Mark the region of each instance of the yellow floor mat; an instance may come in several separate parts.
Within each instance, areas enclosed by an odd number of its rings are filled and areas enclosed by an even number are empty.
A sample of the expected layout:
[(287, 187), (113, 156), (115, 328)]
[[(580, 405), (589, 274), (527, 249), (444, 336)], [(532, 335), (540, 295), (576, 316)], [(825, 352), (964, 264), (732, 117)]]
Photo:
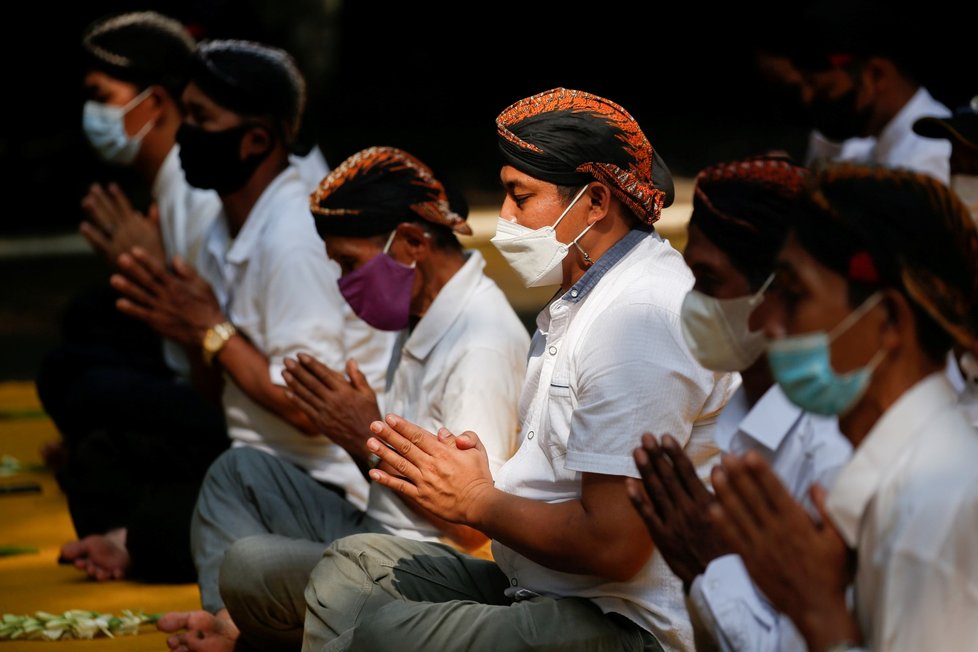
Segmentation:
[[(0, 495), (0, 546), (24, 546), (38, 548), (39, 553), (0, 558), (0, 613), (28, 614), (40, 610), (57, 613), (73, 608), (118, 613), (123, 609), (144, 610), (147, 614), (200, 608), (196, 585), (150, 585), (127, 582), (98, 583), (89, 581), (74, 568), (56, 565), (61, 544), (75, 537), (64, 497), (50, 472), (42, 472), (0, 477), (1, 484), (36, 482), (43, 488), (40, 494)], [(23, 463), (40, 463), (39, 448), (43, 442), (57, 439), (57, 431), (41, 410), (32, 383), (0, 383), (0, 454), (12, 455)], [(166, 636), (145, 625), (139, 635), (87, 641), (0, 641), (0, 652), (59, 650), (167, 651)]]

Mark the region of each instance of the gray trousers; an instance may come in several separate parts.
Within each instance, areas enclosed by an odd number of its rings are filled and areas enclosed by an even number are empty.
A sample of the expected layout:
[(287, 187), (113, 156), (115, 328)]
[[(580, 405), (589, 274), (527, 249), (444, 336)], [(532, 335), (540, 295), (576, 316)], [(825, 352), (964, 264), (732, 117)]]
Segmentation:
[(202, 485), (191, 526), (191, 545), (197, 570), (203, 608), (213, 613), (226, 607), (245, 641), (262, 650), (287, 648), (298, 649), (301, 642), (305, 606), (303, 592), (309, 576), (328, 544), (339, 538), (356, 533), (385, 531), (382, 526), (332, 490), (322, 485), (302, 470), (276, 457), (248, 447), (227, 450), (210, 467)]
[(514, 603), (504, 595), (508, 579), (495, 563), (468, 556), (442, 544), (419, 542), (383, 534), (362, 534), (340, 539), (330, 546), (313, 572), (305, 593), (307, 606), (303, 652), (343, 650), (417, 652), (456, 650), (487, 652), (526, 650), (662, 651), (661, 647), (652, 635), (619, 614), (604, 614), (589, 599), (536, 597)]

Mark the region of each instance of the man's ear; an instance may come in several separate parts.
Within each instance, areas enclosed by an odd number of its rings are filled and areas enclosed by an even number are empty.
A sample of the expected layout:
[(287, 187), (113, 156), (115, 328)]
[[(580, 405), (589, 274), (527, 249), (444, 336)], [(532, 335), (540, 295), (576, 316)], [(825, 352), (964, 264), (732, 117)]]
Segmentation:
[[(391, 248), (392, 252), (396, 250), (395, 256), (397, 260), (410, 264), (410, 262), (420, 262), (428, 258), (432, 249), (431, 237), (420, 225), (412, 223), (402, 223), (396, 229), (397, 235)], [(403, 259), (410, 258), (409, 262)]]
[(256, 124), (245, 132), (241, 142), (241, 156), (243, 160), (256, 155), (261, 156), (266, 154), (274, 147), (275, 141), (270, 129), (264, 125), (260, 124)]
[(601, 182), (594, 182), (588, 187), (582, 200), (587, 201), (589, 209), (587, 220), (587, 224), (593, 224), (605, 218), (608, 214), (611, 207), (613, 196), (609, 187)]
[(888, 289), (883, 291), (883, 297), (882, 304), (887, 312), (887, 317), (881, 324), (881, 345), (888, 350), (895, 350), (904, 346), (909, 342), (916, 341), (916, 321), (913, 309), (905, 295), (896, 289)]

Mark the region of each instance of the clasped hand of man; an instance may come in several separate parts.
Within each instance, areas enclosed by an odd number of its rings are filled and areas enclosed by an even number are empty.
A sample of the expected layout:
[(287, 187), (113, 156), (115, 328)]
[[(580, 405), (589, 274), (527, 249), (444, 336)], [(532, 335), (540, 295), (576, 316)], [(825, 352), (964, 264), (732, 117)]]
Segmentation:
[[(487, 453), (476, 433), (468, 431), (456, 436), (443, 427), (436, 435), (394, 414), (388, 414), (385, 419), (372, 422), (369, 427), (373, 436), (367, 442), (367, 448), (387, 465), (368, 472), (372, 480), (412, 499), (422, 507), (444, 520), (478, 528), (489, 495), (495, 491)], [(392, 469), (397, 476), (383, 469)]]
[(370, 454), (366, 447), (366, 440), (370, 437), (369, 424), (381, 418), (376, 396), (355, 360), (347, 361), (346, 375), (329, 368), (308, 354), (300, 353), (293, 359), (287, 357), (284, 361), (285, 370), (281, 373), (288, 388), (285, 395), (304, 412), (319, 433), (326, 436), (346, 450), (361, 465), (367, 464)]
[(116, 302), (118, 309), (124, 313), (145, 322), (162, 336), (192, 348), (199, 347), (208, 329), (226, 321), (211, 287), (193, 268), (179, 257), (174, 258), (169, 268), (140, 246), (119, 256), (117, 263), (119, 271), (110, 278), (111, 286), (124, 296)]
[(106, 190), (99, 184), (93, 184), (82, 202), (82, 207), (89, 219), (80, 225), (80, 232), (94, 249), (112, 265), (117, 267), (119, 256), (135, 247), (140, 247), (155, 259), (161, 261), (165, 259), (159, 224), (159, 212), (156, 204), (151, 205), (146, 216), (134, 209), (126, 196), (116, 184), (111, 183)]

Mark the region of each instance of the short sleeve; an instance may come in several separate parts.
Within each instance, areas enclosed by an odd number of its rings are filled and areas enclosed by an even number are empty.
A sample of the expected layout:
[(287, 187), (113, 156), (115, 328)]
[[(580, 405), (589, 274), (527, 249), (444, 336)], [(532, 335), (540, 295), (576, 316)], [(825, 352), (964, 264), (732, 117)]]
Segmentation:
[(565, 467), (575, 471), (638, 477), (632, 455), (643, 433), (670, 434), (684, 445), (689, 441), (693, 425), (713, 387), (713, 375), (697, 365), (680, 339), (678, 315), (659, 306), (645, 303), (638, 303), (609, 308), (597, 318), (582, 337), (576, 365), (577, 405), (572, 414)]

